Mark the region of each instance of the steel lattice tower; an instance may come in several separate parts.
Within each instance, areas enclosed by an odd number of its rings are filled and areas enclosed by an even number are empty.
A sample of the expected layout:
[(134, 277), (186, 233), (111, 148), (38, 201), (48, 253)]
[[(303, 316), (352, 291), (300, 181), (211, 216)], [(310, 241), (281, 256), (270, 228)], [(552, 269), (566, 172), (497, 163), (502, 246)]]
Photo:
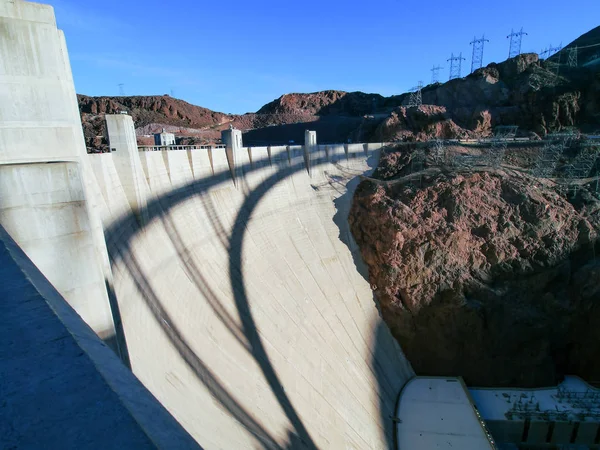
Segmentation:
[(564, 133), (551, 133), (546, 136), (544, 147), (541, 149), (532, 171), (532, 175), (537, 178), (548, 178), (552, 177), (565, 148), (567, 147), (572, 140), (576, 138), (576, 135), (572, 130)]
[(455, 79), (461, 77), (461, 70), (462, 60), (466, 60), (462, 56), (462, 51), (458, 56), (454, 56), (452, 52), (451, 57), (446, 61), (450, 61), (450, 65), (449, 80)]
[(568, 53), (567, 65), (570, 67), (577, 67), (578, 65), (578, 50), (577, 46), (567, 49)]
[(559, 52), (562, 48), (562, 44), (561, 44), (558, 46), (554, 47), (550, 44), (548, 48), (545, 49), (540, 52), (540, 56), (549, 56), (554, 54), (555, 53)]
[(432, 83), (436, 83), (439, 82), (439, 73), (442, 68), (443, 70), (443, 67), (439, 66), (435, 66), (431, 69), (432, 75)]
[(411, 90), (407, 107), (417, 107), (422, 105), (422, 92), (423, 85), (422, 81), (419, 81), (417, 86), (413, 87)]
[(528, 34), (522, 30), (524, 29), (522, 27), (521, 30), (517, 32), (511, 29), (511, 33), (506, 37), (510, 39), (509, 54), (509, 58), (511, 58), (520, 55), (521, 53), (522, 36)]
[(447, 159), (446, 149), (444, 145), (444, 140), (438, 138), (433, 140), (429, 142), (430, 149), (430, 153), (432, 154), (434, 162), (439, 165), (445, 164)]
[(490, 149), (484, 157), (486, 160), (487, 165), (497, 169), (501, 167), (508, 145), (508, 140), (515, 137), (519, 126), (510, 126), (498, 126), (494, 131), (494, 135), (491, 141)]
[(123, 83), (119, 83), (121, 84), (118, 84), (119, 90), (119, 95), (121, 96), (125, 96), (124, 84)]
[(484, 43), (490, 41), (483, 36), (480, 39), (474, 38), (470, 45), (473, 45), (472, 61), (471, 66), (471, 73), (477, 69), (482, 67), (483, 59)]

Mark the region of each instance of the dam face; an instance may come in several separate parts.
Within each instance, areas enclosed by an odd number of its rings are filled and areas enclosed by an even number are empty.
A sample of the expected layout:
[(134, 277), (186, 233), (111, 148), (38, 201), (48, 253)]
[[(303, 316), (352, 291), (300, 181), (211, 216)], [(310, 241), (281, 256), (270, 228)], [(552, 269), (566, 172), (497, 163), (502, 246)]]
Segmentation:
[[(87, 391), (73, 393), (81, 404), (127, 405), (98, 414), (126, 427), (115, 411), (132, 412), (144, 433), (160, 448), (177, 447), (173, 427), (144, 405), (154, 402), (140, 386), (132, 390), (131, 376), (117, 360), (108, 367), (106, 352), (99, 351), (100, 343), (68, 307), (61, 296), (98, 335), (117, 352), (141, 382), (204, 449), (268, 448), (381, 449), (392, 446), (394, 408), (399, 390), (414, 373), (380, 317), (347, 224), (349, 205), (360, 176), (375, 168), (381, 144), (318, 146), (314, 140), (308, 146), (242, 148), (238, 133), (227, 148), (138, 151), (132, 119), (129, 115), (107, 116), (111, 154), (86, 154), (64, 37), (57, 28), (51, 7), (18, 0), (0, 0), (0, 92), (5, 100), (0, 104), (0, 225), (11, 237), (9, 246), (18, 245), (49, 282), (38, 300), (55, 335), (66, 335), (82, 349), (67, 355), (54, 374), (67, 386), (82, 373), (99, 371), (98, 392), (117, 392), (98, 401)], [(27, 328), (29, 354), (26, 365), (18, 338), (8, 339), (11, 359), (37, 376), (36, 392), (53, 391), (36, 354), (37, 340), (62, 350), (65, 345), (26, 325), (27, 308), (21, 308), (13, 325)], [(24, 428), (55, 422), (41, 412), (14, 418), (6, 408), (0, 412)], [(68, 373), (69, 361), (84, 354), (91, 361), (84, 372)], [(29, 393), (33, 378), (14, 377), (10, 382)], [(64, 448), (81, 448), (81, 442), (56, 433)], [(10, 401), (32, 411), (27, 401), (16, 389)], [(62, 426), (86, 434), (65, 419)], [(17, 311), (20, 299), (12, 296), (10, 307)], [(58, 314), (60, 307), (72, 312)]]
[(356, 266), (361, 263), (346, 222), (353, 191), (361, 174), (371, 171), (377, 161), (380, 144), (357, 145), (277, 147), (179, 150), (139, 152), (119, 133), (127, 128), (128, 116), (108, 116), (107, 120), (126, 123), (112, 128), (115, 153), (88, 155), (102, 196), (99, 201), (111, 263), (120, 321), (133, 372), (204, 448), (386, 448), (392, 445), (392, 419), (398, 393), (413, 372), (380, 317), (369, 285)]

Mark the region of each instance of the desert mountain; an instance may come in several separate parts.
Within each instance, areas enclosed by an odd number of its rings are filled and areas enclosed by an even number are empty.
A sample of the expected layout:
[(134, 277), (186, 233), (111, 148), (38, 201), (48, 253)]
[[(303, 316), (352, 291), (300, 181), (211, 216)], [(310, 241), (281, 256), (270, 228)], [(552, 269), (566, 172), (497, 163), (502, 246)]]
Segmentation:
[[(88, 147), (105, 146), (103, 114), (127, 111), (135, 121), (140, 143), (151, 143), (146, 136), (163, 128), (176, 133), (182, 143), (201, 143), (218, 141), (221, 130), (232, 124), (245, 132), (244, 141), (249, 145), (282, 144), (291, 140), (302, 142), (304, 129), (316, 129), (320, 142), (371, 141), (419, 141), (435, 138), (484, 137), (490, 135), (496, 125), (518, 125), (522, 136), (542, 135), (568, 127), (575, 126), (592, 133), (599, 129), (600, 109), (600, 63), (600, 26), (583, 35), (547, 60), (541, 60), (537, 54), (523, 54), (500, 63), (492, 63), (463, 78), (428, 85), (422, 89), (422, 107), (409, 107), (409, 94), (386, 97), (376, 94), (330, 90), (306, 94), (298, 93), (286, 94), (266, 104), (255, 113), (233, 115), (212, 111), (169, 96), (101, 97), (78, 96), (84, 130)], [(576, 67), (568, 65), (568, 52), (576, 46), (578, 55)]]

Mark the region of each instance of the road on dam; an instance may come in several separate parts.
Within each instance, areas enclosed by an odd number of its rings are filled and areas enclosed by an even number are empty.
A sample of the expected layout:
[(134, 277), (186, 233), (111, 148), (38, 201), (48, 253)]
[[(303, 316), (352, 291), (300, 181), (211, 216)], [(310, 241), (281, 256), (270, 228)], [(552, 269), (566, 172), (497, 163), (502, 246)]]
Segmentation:
[(414, 373), (380, 316), (357, 249), (348, 229), (347, 216), (360, 174), (369, 174), (378, 162), (379, 148), (360, 145), (317, 146), (306, 154), (301, 146), (242, 149), (235, 154), (235, 169), (228, 167), (224, 149), (136, 153), (139, 175), (136, 188), (147, 198), (146, 207), (133, 214), (111, 154), (88, 155), (97, 188), (94, 203), (101, 213), (114, 279), (114, 303), (119, 339), (126, 349), (133, 372), (204, 448), (332, 448), (381, 449), (393, 446), (393, 415), (399, 390)]

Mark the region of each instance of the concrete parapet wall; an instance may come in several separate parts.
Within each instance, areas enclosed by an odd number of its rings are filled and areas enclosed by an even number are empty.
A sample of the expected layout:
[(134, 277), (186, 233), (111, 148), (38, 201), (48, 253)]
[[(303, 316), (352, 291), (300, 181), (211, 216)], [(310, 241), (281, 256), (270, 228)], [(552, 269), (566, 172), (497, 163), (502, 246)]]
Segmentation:
[(75, 163), (56, 163), (52, 164), (0, 165), (0, 222), (39, 268), (92, 328), (105, 340), (114, 336), (111, 312), (108, 302), (97, 303), (97, 299), (106, 295), (103, 275), (99, 266), (93, 263), (96, 257), (87, 210), (79, 166)]

